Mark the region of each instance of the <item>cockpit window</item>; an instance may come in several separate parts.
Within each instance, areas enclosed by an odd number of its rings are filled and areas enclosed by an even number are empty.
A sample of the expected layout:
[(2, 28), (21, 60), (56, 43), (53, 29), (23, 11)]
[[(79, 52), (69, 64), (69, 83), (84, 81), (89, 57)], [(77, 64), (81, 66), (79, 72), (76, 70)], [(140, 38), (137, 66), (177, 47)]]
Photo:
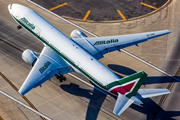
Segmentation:
[(12, 9), (12, 3), (10, 6), (10, 9)]

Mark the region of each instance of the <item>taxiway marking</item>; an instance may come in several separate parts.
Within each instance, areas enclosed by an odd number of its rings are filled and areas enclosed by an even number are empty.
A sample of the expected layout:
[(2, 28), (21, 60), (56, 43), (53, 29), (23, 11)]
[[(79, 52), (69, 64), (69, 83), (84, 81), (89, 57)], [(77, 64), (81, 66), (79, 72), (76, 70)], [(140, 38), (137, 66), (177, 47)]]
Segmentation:
[[(165, 5), (160, 8), (158, 8), (160, 9), (156, 11), (155, 9), (155, 11), (150, 13), (143, 16), (138, 17), (129, 19), (126, 21), (131, 21), (141, 19), (147, 17), (156, 13), (162, 10), (168, 6), (173, 0), (168, 0), (168, 1)], [(118, 20), (120, 21), (107, 21), (109, 22), (105, 21), (101, 22), (90, 21), (86, 21), (86, 22), (91, 23), (114, 23), (127, 22), (123, 20)], [(30, 0), (25, 0), (31, 3), (44, 10), (50, 13), (48, 10), (48, 9), (45, 8), (34, 2)], [(62, 17), (65, 19), (72, 20), (82, 22), (82, 20), (78, 19), (71, 18), (64, 16)], [(52, 12), (51, 14), (53, 14)]]
[(89, 10), (88, 10), (85, 15), (82, 21), (86, 21), (86, 20), (89, 15), (91, 11)]
[[(165, 96), (166, 95), (163, 95), (158, 105), (161, 106), (163, 100)], [(174, 81), (174, 79), (172, 79), (172, 80), (169, 84), (167, 88), (169, 90), (171, 86)], [(180, 70), (180, 68), (179, 68), (175, 75), (176, 76), (179, 74)]]
[(51, 11), (58, 8), (63, 6), (68, 4), (66, 3), (66, 1), (65, 3), (63, 3), (57, 6), (50, 9), (49, 10)]
[(119, 11), (121, 10), (116, 10), (121, 17), (122, 17), (124, 21), (128, 21), (127, 20), (124, 15)]
[[(18, 93), (18, 88), (8, 79), (0, 72), (0, 75), (13, 87)], [(34, 110), (38, 111), (30, 101), (23, 95), (22, 97), (23, 97)], [(45, 118), (41, 116), (40, 117), (44, 120), (45, 120)], [(8, 44), (12, 46), (12, 45), (8, 43)]]
[(15, 46), (11, 44), (0, 38), (0, 42), (1, 41), (5, 43), (18, 50), (21, 52), (24, 52), (22, 50)]
[(141, 4), (148, 7), (158, 10), (160, 10), (160, 9), (155, 7), (142, 2), (139, 4)]
[(13, 97), (4, 92), (0, 90), (0, 93), (12, 100), (16, 102), (30, 110), (35, 113), (43, 117), (44, 119), (44, 120), (48, 119), (46, 120), (52, 120), (52, 119), (37, 111), (27, 105)]
[[(158, 113), (159, 109), (161, 106), (164, 100), (168, 95), (163, 95), (161, 98), (157, 108), (156, 109), (156, 110), (153, 116), (152, 120), (154, 120)], [(175, 79), (172, 79), (172, 80), (169, 84), (167, 88), (169, 90), (172, 85), (173, 84)], [(180, 70), (180, 68), (179, 68), (175, 75), (176, 76), (179, 74)]]

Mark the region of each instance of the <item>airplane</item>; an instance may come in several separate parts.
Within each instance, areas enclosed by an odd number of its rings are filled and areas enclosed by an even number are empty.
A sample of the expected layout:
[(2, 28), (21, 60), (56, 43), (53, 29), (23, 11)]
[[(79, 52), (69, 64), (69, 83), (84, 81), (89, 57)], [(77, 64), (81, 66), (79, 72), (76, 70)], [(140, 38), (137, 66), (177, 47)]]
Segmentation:
[(125, 48), (133, 45), (137, 45), (150, 39), (154, 38), (171, 33), (169, 30), (165, 30), (135, 34), (114, 36), (100, 37), (95, 37), (89, 38), (81, 31), (76, 29), (72, 31), (69, 38), (56, 28), (34, 11), (29, 8), (19, 4), (11, 4), (7, 6), (9, 11), (12, 18), (20, 25), (16, 28), (19, 29), (23, 28), (44, 44), (44, 47), (42, 51), (39, 56), (33, 50), (27, 49), (22, 53), (22, 57), (24, 61), (32, 66), (31, 70), (18, 92), (23, 95), (30, 91), (31, 89), (35, 88), (55, 76), (62, 81), (67, 79), (63, 75), (71, 72), (75, 72), (86, 77), (101, 91), (105, 91), (108, 95), (113, 96), (117, 98), (113, 112), (115, 114), (118, 116), (124, 112), (131, 104), (135, 104), (142, 107), (142, 103), (141, 99), (151, 97), (172, 93), (166, 89), (139, 89), (146, 78), (147, 74), (143, 71), (134, 74), (121, 79), (115, 74), (105, 66), (97, 60), (102, 59), (104, 54)]

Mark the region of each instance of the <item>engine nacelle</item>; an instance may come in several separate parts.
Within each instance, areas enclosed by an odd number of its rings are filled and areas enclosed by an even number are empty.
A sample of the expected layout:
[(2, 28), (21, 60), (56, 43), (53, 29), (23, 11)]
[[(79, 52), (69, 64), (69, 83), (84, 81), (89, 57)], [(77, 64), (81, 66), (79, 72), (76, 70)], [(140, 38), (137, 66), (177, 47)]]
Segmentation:
[(87, 37), (84, 33), (79, 30), (76, 29), (72, 31), (70, 35), (70, 36), (72, 39), (75, 38), (80, 38)]
[(34, 66), (35, 63), (38, 57), (38, 55), (33, 51), (29, 49), (26, 49), (22, 54), (22, 59), (27, 63), (33, 66)]

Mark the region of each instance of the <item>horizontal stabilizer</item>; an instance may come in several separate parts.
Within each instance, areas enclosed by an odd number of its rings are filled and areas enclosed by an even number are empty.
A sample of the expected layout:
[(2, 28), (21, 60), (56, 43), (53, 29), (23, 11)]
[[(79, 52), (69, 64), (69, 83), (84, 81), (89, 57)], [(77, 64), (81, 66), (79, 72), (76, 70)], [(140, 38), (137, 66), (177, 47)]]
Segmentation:
[(137, 95), (136, 95), (139, 99), (152, 97), (162, 95), (172, 93), (167, 89), (139, 89)]
[(114, 108), (113, 113), (119, 116), (121, 114), (131, 105), (134, 101), (119, 93), (118, 92), (118, 97)]

